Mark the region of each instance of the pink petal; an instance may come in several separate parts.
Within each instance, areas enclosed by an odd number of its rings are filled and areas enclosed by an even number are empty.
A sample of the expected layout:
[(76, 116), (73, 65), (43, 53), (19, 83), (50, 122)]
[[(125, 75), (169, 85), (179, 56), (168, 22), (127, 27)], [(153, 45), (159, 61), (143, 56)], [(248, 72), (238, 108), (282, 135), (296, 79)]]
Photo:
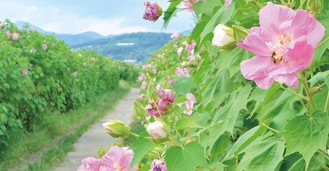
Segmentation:
[(296, 13), (295, 11), (285, 6), (280, 5), (276, 5), (272, 3), (268, 3), (265, 7), (261, 9), (259, 13), (260, 19), (260, 26), (262, 29), (262, 37), (264, 34), (264, 37), (268, 42), (276, 38), (274, 36), (280, 35), (286, 33), (290, 27), (291, 23), (291, 21), (295, 15)]
[(297, 39), (306, 36), (307, 41), (314, 47), (320, 42), (324, 35), (325, 31), (325, 30), (324, 26), (315, 19), (312, 15), (305, 11), (297, 11), (295, 16), (292, 21), (291, 25), (292, 39)]
[(300, 71), (304, 69), (309, 66), (310, 63), (314, 54), (314, 51), (312, 46), (306, 43), (308, 42), (305, 41), (303, 42), (296, 42), (295, 46), (291, 49), (288, 49), (288, 50), (284, 56), (285, 59), (287, 60), (290, 70), (286, 71), (289, 72), (295, 72)]
[(240, 65), (241, 72), (246, 79), (252, 80), (256, 80), (263, 79), (266, 77), (267, 77), (267, 72), (268, 70), (271, 71), (273, 67), (274, 63), (272, 62), (270, 57), (269, 57), (256, 56), (248, 60), (243, 61)]
[(266, 77), (257, 79), (254, 80), (256, 84), (259, 88), (266, 89), (272, 85), (274, 81), (272, 78), (268, 77)]
[(284, 83), (289, 86), (296, 88), (298, 88), (298, 78), (296, 73), (290, 73), (292, 74), (276, 75), (277, 76), (273, 79), (276, 81), (280, 83)]
[(265, 56), (271, 56), (272, 54), (273, 53), (265, 43), (260, 34), (260, 30), (261, 31), (259, 27), (254, 27), (252, 28), (251, 28), (247, 37), (242, 41), (238, 43), (238, 46), (241, 48), (245, 49), (254, 53), (258, 55)]

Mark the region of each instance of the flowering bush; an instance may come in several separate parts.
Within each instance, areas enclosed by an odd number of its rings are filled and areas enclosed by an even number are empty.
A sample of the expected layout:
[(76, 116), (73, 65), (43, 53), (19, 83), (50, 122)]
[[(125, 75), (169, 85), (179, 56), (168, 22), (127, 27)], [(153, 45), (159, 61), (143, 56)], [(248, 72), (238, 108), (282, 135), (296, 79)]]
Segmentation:
[[(130, 147), (134, 152), (130, 167), (139, 164), (139, 170), (159, 170), (180, 171), (205, 170), (329, 170), (328, 144), (329, 126), (328, 106), (329, 100), (329, 59), (329, 33), (325, 31), (329, 26), (328, 14), (329, 6), (321, 0), (285, 0), (268, 1), (264, 0), (252, 1), (247, 0), (229, 1), (188, 1), (179, 0), (172, 1), (164, 13), (164, 27), (179, 10), (187, 10), (195, 13), (197, 23), (190, 35), (176, 38), (154, 54), (148, 63), (144, 65), (139, 81), (143, 82), (140, 98), (134, 102), (134, 113), (146, 129), (136, 135), (132, 127), (131, 134), (138, 138)], [(166, 94), (163, 90), (171, 91), (174, 97), (172, 102), (163, 102)]]

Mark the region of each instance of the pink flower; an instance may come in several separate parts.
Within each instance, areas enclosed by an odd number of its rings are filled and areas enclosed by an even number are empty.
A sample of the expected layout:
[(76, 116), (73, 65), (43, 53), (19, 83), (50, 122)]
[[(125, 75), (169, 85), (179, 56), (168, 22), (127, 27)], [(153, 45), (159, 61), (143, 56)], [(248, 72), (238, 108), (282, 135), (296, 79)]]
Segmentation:
[(97, 60), (93, 57), (92, 57), (89, 59), (93, 62), (95, 62)]
[(225, 0), (225, 6), (226, 8), (231, 5), (232, 1), (233, 0)]
[(170, 103), (173, 103), (174, 101), (174, 95), (172, 91), (173, 90), (167, 89), (162, 89), (160, 85), (158, 84), (156, 88), (158, 94), (161, 99), (165, 100)]
[(42, 47), (42, 49), (47, 50), (47, 48), (48, 48), (46, 44), (43, 44)]
[(143, 81), (142, 84), (141, 89), (145, 90), (147, 86), (147, 82), (145, 81)]
[(260, 17), (260, 27), (254, 27), (249, 30), (249, 35), (237, 45), (256, 54), (256, 56), (251, 59), (244, 61), (240, 64), (241, 72), (246, 79), (254, 80), (258, 87), (265, 89), (272, 85), (274, 81), (298, 88), (298, 78), (296, 72), (303, 70), (310, 64), (314, 53), (314, 47), (320, 42), (324, 35), (325, 30), (324, 26), (317, 21), (312, 15), (302, 10), (295, 11), (287, 7), (270, 3), (268, 3), (265, 7), (261, 9), (259, 13)]
[(164, 54), (158, 54), (158, 58), (161, 59), (164, 57)]
[(185, 6), (187, 11), (189, 12), (193, 12), (194, 10), (193, 9), (193, 5), (197, 2), (199, 1), (197, 0), (184, 0), (182, 1), (184, 5)]
[(153, 68), (153, 73), (156, 74), (158, 72), (156, 68)]
[(144, 94), (140, 94), (137, 98), (137, 100), (142, 101), (145, 95)]
[(88, 157), (82, 160), (82, 164), (78, 169), (77, 171), (98, 171), (100, 169), (101, 161), (100, 159), (97, 159), (93, 157)]
[(26, 69), (22, 71), (23, 76), (24, 75), (27, 75), (28, 73), (28, 69), (27, 71)]
[(168, 100), (164, 99), (160, 99), (158, 103), (158, 107), (161, 112), (165, 112), (167, 107), (168, 102), (169, 104)]
[(145, 74), (141, 74), (138, 78), (139, 81), (141, 81), (145, 80)]
[(195, 40), (192, 40), (191, 44), (189, 44), (185, 41), (182, 43), (186, 45), (186, 50), (190, 52), (194, 50), (194, 48), (196, 45), (196, 44)]
[(10, 30), (7, 30), (6, 33), (6, 34), (9, 38), (11, 35)]
[(194, 105), (196, 102), (196, 100), (193, 94), (192, 93), (188, 93), (187, 95), (186, 93), (186, 98), (189, 99), (185, 102), (186, 108), (187, 109), (182, 112), (185, 114), (190, 115), (192, 114), (192, 110), (194, 106)]
[(136, 170), (136, 167), (132, 169), (129, 169), (130, 165), (131, 162), (134, 155), (134, 152), (131, 150), (124, 147), (123, 148), (116, 146), (114, 146), (110, 148), (110, 149), (102, 158), (101, 163), (102, 161), (102, 167), (101, 165), (100, 170), (115, 171), (126, 171), (131, 170), (129, 171)]
[(148, 2), (144, 2), (145, 8), (145, 14), (144, 12), (143, 18), (146, 20), (152, 21), (156, 21), (162, 14), (162, 8), (156, 3)]
[(151, 171), (167, 171), (167, 169), (165, 161), (160, 160), (156, 159), (154, 159), (151, 164)]
[(13, 40), (17, 40), (20, 36), (20, 34), (16, 33), (14, 33), (11, 35)]
[(4, 27), (4, 23), (0, 23), (0, 28)]
[(170, 35), (171, 39), (176, 40), (179, 36), (179, 32), (174, 32), (171, 36)]
[(178, 76), (185, 76), (186, 78), (190, 77), (189, 72), (188, 74), (189, 68), (183, 68), (185, 69), (177, 68), (176, 72), (174, 73)]

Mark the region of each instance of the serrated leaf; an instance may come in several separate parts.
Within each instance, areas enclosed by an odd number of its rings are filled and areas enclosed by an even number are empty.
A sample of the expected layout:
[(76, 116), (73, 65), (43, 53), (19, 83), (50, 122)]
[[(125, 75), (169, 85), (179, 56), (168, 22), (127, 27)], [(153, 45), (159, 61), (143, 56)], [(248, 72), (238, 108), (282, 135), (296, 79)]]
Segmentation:
[(204, 154), (204, 150), (202, 146), (196, 142), (193, 142), (188, 144), (183, 147), (176, 147), (178, 146), (171, 147), (167, 150), (165, 158), (166, 163), (168, 170), (173, 171), (191, 171), (195, 170), (198, 166), (207, 166), (207, 162), (205, 157)]
[(155, 143), (145, 138), (148, 134), (147, 132), (143, 132), (131, 146), (130, 148), (134, 151), (134, 155), (132, 161), (130, 165), (130, 167), (133, 167), (140, 162), (145, 155), (156, 145)]
[(202, 126), (200, 126), (200, 125), (196, 123), (196, 118), (186, 117), (187, 118), (183, 118), (179, 120), (178, 120), (174, 127), (174, 129), (179, 130), (191, 128), (202, 128)]
[(252, 144), (245, 152), (245, 154), (242, 159), (238, 166), (237, 170), (275, 170), (275, 169), (282, 160), (283, 158), (283, 153), (285, 149), (284, 142), (280, 141), (279, 141), (275, 138), (269, 138), (265, 140), (257, 143), (258, 144)]
[(323, 72), (319, 72), (315, 75), (309, 80), (308, 81), (310, 82), (311, 86), (314, 86), (316, 83), (324, 81), (327, 76), (329, 75), (329, 71), (325, 71)]
[(328, 114), (321, 111), (314, 111), (312, 118), (305, 115), (298, 116), (290, 121), (288, 123), (285, 129), (286, 131), (284, 135), (286, 142), (287, 150), (287, 154), (291, 154), (297, 152), (302, 155), (306, 162), (306, 169), (312, 157), (318, 149), (325, 150), (328, 136), (329, 132), (329, 119)]
[(198, 1), (195, 5), (194, 3), (193, 8), (197, 16), (198, 16), (203, 13), (204, 14), (209, 15), (207, 16), (212, 16), (215, 8), (223, 5), (220, 1), (216, 0), (209, 0), (205, 1)]

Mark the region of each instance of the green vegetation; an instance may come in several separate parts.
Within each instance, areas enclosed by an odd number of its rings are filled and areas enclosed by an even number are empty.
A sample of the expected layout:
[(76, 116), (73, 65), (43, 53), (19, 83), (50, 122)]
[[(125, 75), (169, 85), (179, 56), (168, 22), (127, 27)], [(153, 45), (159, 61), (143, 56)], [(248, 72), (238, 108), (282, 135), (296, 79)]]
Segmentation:
[[(0, 170), (6, 170), (11, 169), (18, 170), (23, 169), (34, 170), (47, 170), (59, 163), (63, 162), (67, 153), (72, 149), (73, 145), (84, 132), (99, 119), (106, 115), (116, 104), (122, 97), (128, 93), (130, 87), (127, 82), (121, 81), (120, 86), (113, 91), (109, 91), (96, 97), (94, 101), (89, 102), (80, 108), (66, 113), (52, 112), (47, 112), (42, 120), (37, 120), (32, 123), (33, 129), (33, 133), (22, 129), (12, 129), (9, 133), (11, 137), (8, 142), (8, 149), (2, 153), (1, 161), (6, 161), (1, 163)], [(27, 169), (27, 164), (29, 165)]]

